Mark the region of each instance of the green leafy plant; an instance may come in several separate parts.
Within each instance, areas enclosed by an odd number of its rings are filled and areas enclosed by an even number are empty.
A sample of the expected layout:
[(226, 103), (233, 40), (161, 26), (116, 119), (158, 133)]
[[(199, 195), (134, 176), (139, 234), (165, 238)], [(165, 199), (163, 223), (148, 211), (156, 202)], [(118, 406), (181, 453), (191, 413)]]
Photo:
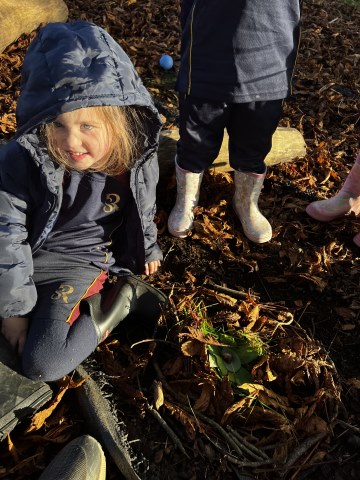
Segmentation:
[(224, 345), (220, 345), (207, 344), (206, 348), (210, 367), (214, 369), (220, 377), (227, 375), (231, 382), (239, 386), (252, 381), (252, 377), (249, 368), (249, 364), (264, 354), (265, 346), (259, 337), (255, 334), (242, 331), (236, 331), (224, 333), (216, 330), (205, 321), (202, 327), (203, 333), (212, 337)]

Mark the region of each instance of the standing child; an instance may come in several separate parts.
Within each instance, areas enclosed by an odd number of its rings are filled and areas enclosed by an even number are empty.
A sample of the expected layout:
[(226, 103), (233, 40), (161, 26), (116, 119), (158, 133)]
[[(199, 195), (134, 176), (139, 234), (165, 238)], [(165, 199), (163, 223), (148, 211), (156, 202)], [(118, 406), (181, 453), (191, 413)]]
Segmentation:
[(289, 94), (291, 78), (295, 62), (299, 36), (300, 0), (249, 1), (241, 0), (182, 0), (181, 23), (182, 27), (181, 62), (177, 83), (180, 116), (179, 125), (180, 139), (177, 146), (176, 169), (177, 199), (168, 221), (169, 232), (176, 237), (186, 237), (193, 224), (193, 209), (198, 203), (201, 182), (204, 170), (211, 165), (218, 155), (226, 128), (229, 135), (229, 162), (234, 171), (235, 194), (233, 200), (233, 207), (241, 222), (245, 235), (254, 242), (261, 243), (269, 241), (273, 235), (271, 225), (258, 209), (258, 200), (266, 172), (264, 160), (271, 148), (272, 137), (281, 116), (283, 99)]
[[(330, 199), (315, 201), (307, 206), (306, 211), (311, 217), (319, 221), (328, 222), (338, 218), (340, 218), (352, 212), (356, 215), (360, 215), (360, 154), (359, 154), (344, 184), (338, 193)], [(353, 239), (355, 244), (360, 247), (360, 231)]]
[[(30, 46), (23, 65), (21, 91), (17, 107), (18, 130), (13, 140), (0, 150), (0, 302), (1, 332), (22, 356), (23, 373), (30, 378), (53, 381), (68, 373), (86, 358), (121, 319), (117, 313), (92, 315), (96, 308), (85, 308), (81, 300), (101, 290), (109, 272), (116, 274), (150, 274), (157, 271), (163, 256), (156, 242), (157, 230), (154, 222), (156, 185), (158, 178), (157, 148), (161, 122), (152, 100), (124, 51), (104, 30), (86, 22), (79, 21), (72, 23), (53, 23), (43, 28)], [(120, 296), (130, 297), (138, 287), (133, 281)]]

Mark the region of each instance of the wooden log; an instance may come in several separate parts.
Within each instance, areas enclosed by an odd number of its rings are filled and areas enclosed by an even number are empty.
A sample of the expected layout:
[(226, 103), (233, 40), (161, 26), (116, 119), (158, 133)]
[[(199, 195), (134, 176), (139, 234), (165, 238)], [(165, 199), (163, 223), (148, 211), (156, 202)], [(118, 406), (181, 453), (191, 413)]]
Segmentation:
[(0, 54), (4, 51), (6, 47), (18, 39), (24, 33), (28, 34), (37, 28), (40, 24), (44, 24), (52, 22), (65, 22), (68, 17), (68, 9), (63, 0), (0, 0)]
[[(273, 136), (272, 141), (272, 148), (265, 160), (267, 166), (293, 161), (298, 158), (303, 158), (306, 154), (306, 145), (302, 135), (296, 128), (278, 127)], [(176, 151), (176, 143), (179, 138), (179, 134), (178, 129), (175, 129), (162, 132), (159, 149), (159, 155), (160, 177), (167, 177), (171, 175), (174, 168), (174, 159)], [(231, 171), (232, 169), (229, 164), (228, 157), (228, 137), (225, 133), (221, 149), (217, 158), (212, 166), (218, 171)]]

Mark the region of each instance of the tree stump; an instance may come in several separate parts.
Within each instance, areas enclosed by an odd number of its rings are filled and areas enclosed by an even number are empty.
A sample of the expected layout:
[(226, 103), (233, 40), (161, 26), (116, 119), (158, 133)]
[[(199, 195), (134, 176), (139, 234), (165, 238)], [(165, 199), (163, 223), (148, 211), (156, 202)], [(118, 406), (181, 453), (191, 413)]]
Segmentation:
[[(278, 127), (273, 136), (272, 141), (272, 148), (265, 160), (266, 165), (270, 166), (282, 163), (293, 161), (298, 158), (303, 158), (306, 154), (306, 145), (302, 135), (296, 128)], [(161, 137), (158, 155), (159, 156), (160, 178), (167, 178), (172, 175), (174, 167), (174, 160), (176, 152), (176, 143), (179, 138), (179, 133), (177, 128), (169, 131), (164, 131)], [(228, 157), (228, 137), (226, 133), (218, 156), (213, 165), (216, 170), (222, 172), (231, 171), (232, 169), (229, 164)]]
[(68, 9), (63, 0), (0, 0), (0, 54), (4, 51), (6, 47), (18, 39), (24, 33), (28, 34), (37, 28), (40, 24), (44, 24), (52, 22), (65, 22), (68, 17)]

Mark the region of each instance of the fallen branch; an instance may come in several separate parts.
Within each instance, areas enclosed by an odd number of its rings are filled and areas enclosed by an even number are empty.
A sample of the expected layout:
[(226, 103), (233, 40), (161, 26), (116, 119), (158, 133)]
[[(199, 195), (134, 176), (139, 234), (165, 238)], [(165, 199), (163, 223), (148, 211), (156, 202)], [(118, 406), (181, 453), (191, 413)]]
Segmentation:
[(230, 455), (225, 455), (225, 457), (224, 458), (237, 465), (244, 468), (248, 467), (249, 468), (253, 468), (260, 467), (264, 465), (274, 464), (274, 460), (270, 459), (265, 461), (265, 460), (260, 461), (256, 462), (251, 462), (241, 461), (237, 459), (237, 458)]
[(203, 285), (220, 293), (223, 293), (228, 295), (234, 298), (243, 299), (249, 299), (247, 298), (252, 297), (255, 299), (259, 299), (259, 295), (249, 293), (233, 289), (219, 285), (215, 284), (215, 283), (208, 279), (207, 278)]
[(169, 426), (159, 413), (159, 412), (152, 407), (147, 401), (146, 403), (146, 407), (153, 417), (157, 420), (160, 425), (166, 432), (173, 441), (174, 443), (179, 449), (188, 459), (190, 458), (186, 452), (184, 447), (181, 442), (181, 441), (174, 431)]
[(286, 472), (286, 470), (293, 466), (294, 463), (304, 454), (318, 442), (320, 441), (328, 435), (328, 432), (323, 432), (308, 438), (301, 443), (292, 453), (289, 457), (285, 465), (284, 466), (284, 475)]

